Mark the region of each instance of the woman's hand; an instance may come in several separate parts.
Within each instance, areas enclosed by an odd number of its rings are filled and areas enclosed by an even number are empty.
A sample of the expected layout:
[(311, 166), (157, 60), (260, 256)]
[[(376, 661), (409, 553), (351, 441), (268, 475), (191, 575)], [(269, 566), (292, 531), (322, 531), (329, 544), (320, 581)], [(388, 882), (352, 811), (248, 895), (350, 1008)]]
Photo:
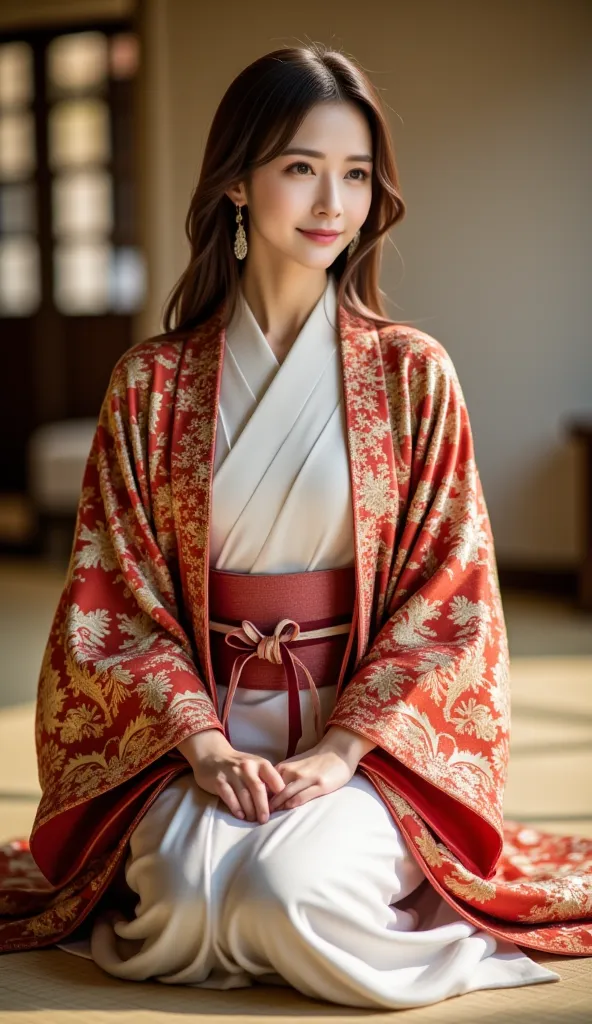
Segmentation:
[(260, 823), (266, 822), (269, 817), (268, 786), (273, 794), (279, 794), (286, 785), (280, 774), (270, 761), (257, 755), (235, 750), (219, 729), (209, 729), (193, 735), (177, 746), (191, 765), (197, 785), (206, 791), (221, 798), (235, 816)]
[(269, 803), (269, 807), (272, 812), (281, 808), (289, 809), (305, 803), (314, 798), (334, 791), (345, 785), (353, 776), (361, 757), (375, 746), (372, 741), (347, 729), (339, 727), (330, 727), (321, 740), (310, 750), (293, 756), (279, 763), (275, 766), (286, 784), (284, 789), (273, 796)]
[(284, 789), (273, 796), (269, 803), (270, 812), (280, 809), (296, 807), (322, 795), (330, 793), (344, 786), (353, 776), (356, 766), (340, 754), (333, 750), (323, 749), (318, 744), (308, 751), (296, 755), (277, 764), (276, 769), (285, 783)]

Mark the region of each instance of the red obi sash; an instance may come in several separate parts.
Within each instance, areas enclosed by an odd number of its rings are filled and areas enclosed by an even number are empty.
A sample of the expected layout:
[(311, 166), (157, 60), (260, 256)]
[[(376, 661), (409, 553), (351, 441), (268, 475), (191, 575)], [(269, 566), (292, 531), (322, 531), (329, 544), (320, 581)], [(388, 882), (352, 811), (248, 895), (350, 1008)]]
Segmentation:
[(323, 738), (317, 687), (341, 683), (348, 666), (355, 630), (355, 570), (353, 566), (327, 570), (280, 574), (249, 574), (210, 569), (209, 581), (210, 645), (213, 671), (217, 684), (228, 687), (221, 721), (229, 740), (227, 720), (236, 687), (288, 691), (289, 740), (286, 758), (293, 755), (302, 733), (299, 689), (307, 689), (311, 692), (318, 739)]

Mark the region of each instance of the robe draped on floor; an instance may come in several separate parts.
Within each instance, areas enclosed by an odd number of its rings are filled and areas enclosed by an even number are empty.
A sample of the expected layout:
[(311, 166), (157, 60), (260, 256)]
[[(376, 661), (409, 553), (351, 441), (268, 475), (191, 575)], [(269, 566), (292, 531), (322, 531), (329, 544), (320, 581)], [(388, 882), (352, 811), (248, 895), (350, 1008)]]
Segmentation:
[[(139, 897), (134, 912), (109, 911), (97, 916), (89, 941), (60, 944), (63, 949), (91, 957), (106, 971), (121, 978), (216, 988), (246, 987), (254, 983), (291, 984), (307, 995), (350, 1006), (397, 1008), (425, 1005), (468, 991), (557, 980), (560, 976), (533, 961), (512, 943), (496, 938), (463, 919), (431, 886), (374, 786), (358, 772), (345, 787), (293, 809), (275, 811), (265, 824), (237, 820), (222, 801), (198, 788), (189, 772), (174, 780), (161, 792), (131, 836), (125, 881)], [(227, 333), (217, 432), (209, 560), (215, 568), (244, 573), (305, 572), (354, 564), (354, 528), (342, 381), (336, 323), (336, 286), (330, 276), (327, 287), (280, 366), (242, 294)], [(235, 747), (280, 762), (287, 746), (287, 692), (238, 688), (229, 714), (230, 734)], [(315, 740), (310, 692), (300, 691), (304, 732), (296, 751), (311, 749)], [(335, 705), (336, 685), (319, 688), (324, 723)], [(227, 690), (216, 684), (221, 708)]]
[[(592, 839), (542, 832), (502, 817), (510, 727), (509, 657), (490, 524), (477, 468), (467, 407), (454, 366), (441, 343), (411, 325), (377, 323), (351, 308), (346, 291), (332, 320), (342, 362), (318, 366), (307, 388), (298, 353), (307, 346), (307, 325), (279, 369), (269, 359), (253, 380), (235, 344), (235, 391), (244, 377), (250, 384), (242, 419), (233, 425), (227, 404), (234, 357), (225, 358), (228, 312), (224, 296), (193, 326), (148, 339), (123, 354), (111, 375), (84, 475), (70, 562), (44, 653), (39, 679), (35, 729), (41, 797), (30, 839), (15, 839), (0, 847), (0, 952), (20, 951), (82, 937), (100, 916), (127, 864), (136, 895), (143, 864), (154, 867), (145, 906), (154, 898), (153, 914), (133, 906), (127, 927), (147, 926), (183, 902), (160, 888), (158, 829), (162, 828), (181, 867), (190, 831), (211, 850), (209, 911), (235, 906), (237, 916), (204, 946), (204, 957), (225, 955), (230, 974), (243, 962), (267, 973), (266, 935), (243, 931), (244, 905), (229, 903), (223, 867), (236, 857), (251, 893), (263, 893), (289, 963), (278, 974), (332, 977), (342, 997), (392, 1006), (392, 989), (404, 1002), (403, 949), (421, 948), (428, 931), (446, 923), (453, 931), (430, 935), (443, 961), (430, 960), (435, 997), (450, 989), (449, 960), (456, 960), (461, 985), (463, 949), (471, 948), (480, 970), (468, 969), (473, 980), (497, 969), (533, 972), (537, 966), (500, 942), (569, 955), (592, 955)], [(355, 731), (376, 745), (362, 757), (352, 784), (255, 827), (227, 816), (219, 805), (197, 806), (187, 764), (175, 748), (201, 729), (224, 729), (208, 639), (210, 558), (248, 574), (351, 564), (350, 505), (355, 566), (355, 642), (326, 723)], [(240, 693), (229, 724), (244, 745), (283, 758), (284, 694), (260, 700), (254, 717), (249, 691)], [(274, 846), (293, 861), (307, 827), (325, 860), (319, 883), (328, 902), (320, 914), (313, 873), (302, 870), (286, 892), (286, 872), (270, 870)], [(315, 433), (310, 403), (332, 371), (342, 389), (341, 438), (328, 403)], [(225, 459), (251, 436), (235, 473), (242, 497), (211, 486), (224, 481)], [(357, 899), (356, 921), (365, 914), (368, 958), (360, 958), (350, 930)], [(206, 968), (186, 945), (179, 968), (202, 978)], [(320, 807), (342, 837), (345, 817), (354, 823), (350, 840), (335, 846)], [(138, 947), (120, 947), (111, 956), (133, 969)], [(351, 892), (351, 864), (364, 865), (364, 883)], [(310, 916), (285, 918), (294, 902), (315, 908)], [(409, 852), (427, 879), (414, 889)], [(280, 399), (272, 426), (262, 430), (261, 411), (273, 414), (275, 393)], [(204, 867), (186, 862), (187, 889)], [(351, 490), (344, 490), (344, 455), (349, 459)], [(294, 429), (281, 433), (282, 414), (293, 417)], [(301, 376), (301, 408), (292, 403)], [(376, 971), (386, 972), (385, 1000)], [(301, 693), (304, 718), (310, 717), (305, 690)], [(400, 951), (394, 963), (389, 935)], [(336, 299), (329, 281), (325, 302)]]

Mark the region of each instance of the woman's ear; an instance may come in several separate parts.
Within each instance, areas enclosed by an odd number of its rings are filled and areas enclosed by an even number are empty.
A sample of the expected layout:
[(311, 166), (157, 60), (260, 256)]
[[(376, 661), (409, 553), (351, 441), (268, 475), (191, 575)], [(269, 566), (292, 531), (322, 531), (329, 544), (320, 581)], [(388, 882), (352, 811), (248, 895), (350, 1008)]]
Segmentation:
[(224, 192), (234, 204), (246, 205), (246, 198), (243, 186), (239, 184), (234, 186)]

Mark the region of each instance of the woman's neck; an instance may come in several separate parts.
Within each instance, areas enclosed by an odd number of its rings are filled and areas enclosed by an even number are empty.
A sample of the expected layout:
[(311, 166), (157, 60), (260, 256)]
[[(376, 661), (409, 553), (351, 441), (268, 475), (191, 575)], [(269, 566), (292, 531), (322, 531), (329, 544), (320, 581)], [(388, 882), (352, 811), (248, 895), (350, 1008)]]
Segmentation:
[(273, 279), (249, 273), (246, 265), (240, 284), (241, 291), (270, 347), (280, 363), (284, 360), (307, 319), (326, 289), (328, 282), (327, 272), (323, 270), (312, 288), (310, 280), (305, 281), (301, 288), (278, 287)]

